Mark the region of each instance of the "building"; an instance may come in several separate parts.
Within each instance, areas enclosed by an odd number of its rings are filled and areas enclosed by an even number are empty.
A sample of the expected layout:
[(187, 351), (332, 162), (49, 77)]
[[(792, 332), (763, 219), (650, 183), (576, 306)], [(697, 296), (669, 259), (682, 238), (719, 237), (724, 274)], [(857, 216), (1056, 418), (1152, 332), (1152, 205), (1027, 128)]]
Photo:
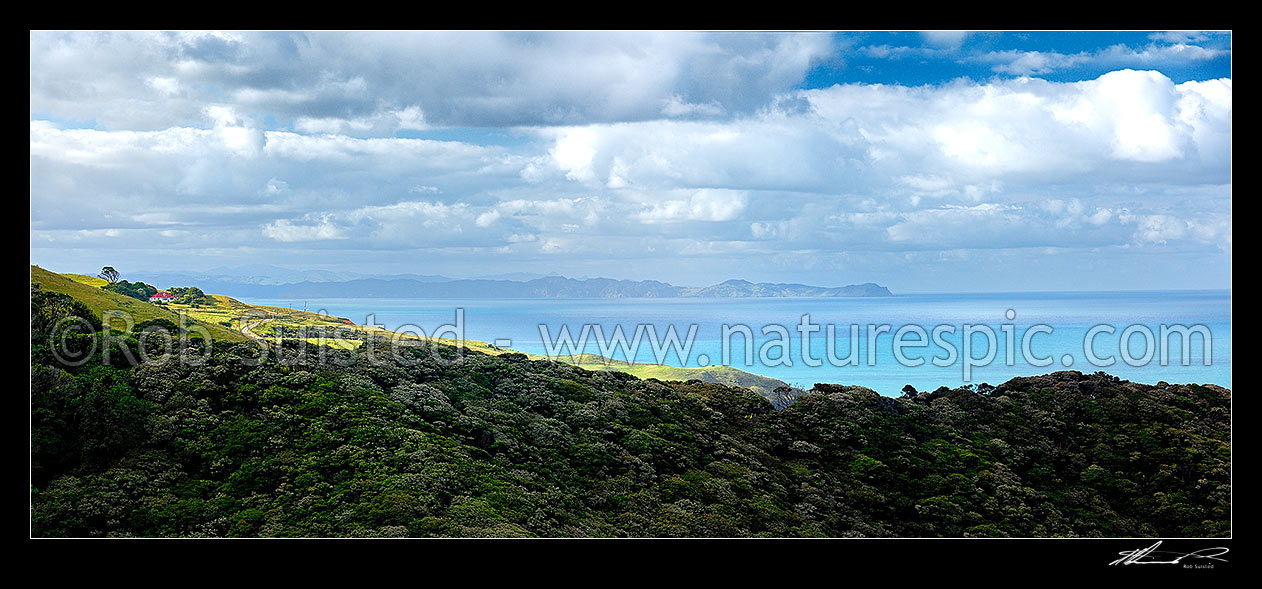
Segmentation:
[(175, 297), (170, 292), (164, 291), (158, 291), (149, 298), (149, 302), (154, 303), (170, 303), (175, 301)]

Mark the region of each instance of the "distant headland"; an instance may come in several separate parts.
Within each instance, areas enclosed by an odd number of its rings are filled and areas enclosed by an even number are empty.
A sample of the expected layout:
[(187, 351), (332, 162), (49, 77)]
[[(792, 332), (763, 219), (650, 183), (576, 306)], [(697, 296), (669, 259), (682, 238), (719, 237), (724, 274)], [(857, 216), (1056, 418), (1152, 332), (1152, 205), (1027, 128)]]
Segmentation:
[(309, 277), (283, 282), (247, 276), (160, 272), (133, 272), (135, 279), (158, 284), (195, 284), (208, 292), (218, 292), (240, 297), (277, 298), (305, 297), (310, 298), (662, 298), (689, 297), (727, 298), (748, 297), (893, 297), (888, 288), (871, 282), (834, 287), (787, 283), (753, 282), (735, 279), (704, 287), (678, 286), (655, 280), (621, 280), (606, 278), (575, 279), (556, 275), (543, 276), (524, 280), (497, 278), (454, 279), (439, 276), (413, 275), (382, 277), (367, 277), (339, 280), (333, 277)]

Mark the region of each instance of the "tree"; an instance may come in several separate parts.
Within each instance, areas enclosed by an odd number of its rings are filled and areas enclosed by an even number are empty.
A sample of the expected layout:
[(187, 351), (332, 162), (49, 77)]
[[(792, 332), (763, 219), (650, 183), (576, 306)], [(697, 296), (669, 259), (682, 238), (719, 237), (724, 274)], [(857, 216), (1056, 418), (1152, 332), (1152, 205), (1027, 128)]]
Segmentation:
[(204, 292), (200, 289), (196, 287), (171, 287), (167, 289), (172, 295), (176, 297), (176, 303), (198, 307), (210, 303)]
[(793, 389), (788, 386), (778, 386), (772, 392), (772, 396), (771, 400), (774, 406), (778, 409), (783, 409), (793, 404), (796, 400), (796, 396)]
[(154, 294), (158, 292), (157, 288), (142, 282), (131, 282), (122, 280), (102, 287), (102, 289), (145, 301)]
[(113, 284), (117, 282), (120, 276), (119, 272), (111, 266), (105, 266), (98, 276), (103, 279), (107, 280), (109, 283)]

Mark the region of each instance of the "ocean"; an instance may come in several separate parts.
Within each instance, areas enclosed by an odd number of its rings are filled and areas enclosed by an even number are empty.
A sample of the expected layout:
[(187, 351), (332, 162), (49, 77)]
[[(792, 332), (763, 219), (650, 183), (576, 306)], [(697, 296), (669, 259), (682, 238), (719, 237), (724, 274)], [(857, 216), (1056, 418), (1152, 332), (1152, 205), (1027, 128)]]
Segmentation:
[[(861, 385), (887, 395), (898, 395), (906, 384), (923, 391), (966, 384), (999, 384), (1011, 378), (1061, 370), (1102, 371), (1136, 382), (1211, 383), (1231, 388), (1231, 294), (1229, 290), (1174, 291), (916, 294), (876, 298), (497, 299), (449, 300), (355, 298), (319, 299), (242, 299), (246, 303), (322, 311), (354, 321), (433, 335), (443, 326), (462, 328), (464, 338), (489, 342), (524, 352), (546, 355), (583, 352), (625, 359), (632, 355), (636, 361), (689, 367), (722, 364), (808, 388), (816, 382)], [(613, 345), (619, 326), (627, 345)]]

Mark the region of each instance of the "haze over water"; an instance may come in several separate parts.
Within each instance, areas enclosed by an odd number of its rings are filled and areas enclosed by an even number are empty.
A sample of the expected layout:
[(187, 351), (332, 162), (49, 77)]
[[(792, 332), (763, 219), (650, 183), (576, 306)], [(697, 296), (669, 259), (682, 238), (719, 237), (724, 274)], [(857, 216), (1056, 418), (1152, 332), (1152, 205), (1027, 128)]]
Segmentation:
[[(897, 395), (907, 383), (921, 390), (972, 383), (998, 384), (1016, 376), (1027, 376), (1060, 370), (1103, 371), (1135, 382), (1208, 383), (1231, 387), (1231, 298), (1229, 290), (1194, 291), (914, 294), (883, 298), (763, 298), (431, 300), (415, 299), (245, 299), (246, 303), (322, 310), (363, 324), (369, 315), (391, 330), (414, 325), (429, 333), (455, 321), (457, 307), (463, 309), (464, 338), (489, 342), (511, 340), (512, 350), (543, 355), (554, 349), (563, 325), (576, 343), (585, 325), (600, 325), (606, 342), (619, 324), (630, 342), (639, 324), (652, 325), (660, 343), (671, 325), (682, 340), (695, 324), (695, 337), (686, 359), (670, 350), (663, 359), (665, 364), (690, 367), (723, 363), (723, 325), (746, 324), (754, 334), (753, 356), (747, 356), (742, 335), (729, 338), (730, 361), (725, 364), (806, 388), (817, 382), (863, 385), (886, 395)], [(1167, 365), (1161, 366), (1161, 325), (1204, 326), (1211, 335), (1211, 364), (1204, 366), (1201, 335), (1191, 335), (1190, 363), (1184, 366), (1179, 335), (1166, 339)], [(917, 348), (915, 332), (904, 336), (903, 358), (920, 366), (906, 366), (894, 355), (893, 336), (902, 327), (916, 325), (929, 335), (940, 325), (955, 327), (941, 336), (948, 347), (937, 345), (930, 336)], [(988, 343), (985, 333), (974, 333), (969, 356), (977, 359), (965, 381), (962, 336), (965, 325), (988, 326), (995, 335), (994, 359), (984, 366)], [(1139, 366), (1129, 365), (1118, 347), (1122, 332), (1130, 325), (1145, 325), (1153, 335), (1151, 359), (1144, 361), (1146, 340), (1143, 330), (1133, 330), (1128, 351)], [(851, 354), (851, 324), (858, 325), (858, 366), (828, 361), (827, 326), (833, 326), (835, 342), (832, 356), (844, 360)], [(1091, 352), (1099, 359), (1114, 359), (1110, 366), (1095, 366), (1089, 360), (1083, 344), (1089, 329), (1104, 323), (1115, 328), (1095, 335)], [(1022, 336), (1034, 325), (1049, 326), (1051, 333), (1036, 333), (1029, 338), (1031, 359), (1052, 359), (1051, 365), (1039, 367), (1028, 362), (1022, 347)], [(788, 333), (788, 364), (779, 361), (782, 346), (770, 345), (763, 362), (758, 351), (770, 340), (782, 341), (781, 333)], [(809, 334), (809, 357), (803, 354), (800, 326), (803, 314), (819, 329)], [(655, 363), (653, 347), (646, 332), (634, 360)], [(891, 327), (877, 336), (875, 351), (870, 353), (869, 325)], [(583, 352), (600, 354), (593, 331)], [(944, 364), (952, 346), (957, 356), (947, 367), (933, 365), (934, 357)], [(1011, 339), (1015, 363), (1007, 365), (1006, 354)], [(544, 342), (539, 325), (545, 325), (552, 342)]]

